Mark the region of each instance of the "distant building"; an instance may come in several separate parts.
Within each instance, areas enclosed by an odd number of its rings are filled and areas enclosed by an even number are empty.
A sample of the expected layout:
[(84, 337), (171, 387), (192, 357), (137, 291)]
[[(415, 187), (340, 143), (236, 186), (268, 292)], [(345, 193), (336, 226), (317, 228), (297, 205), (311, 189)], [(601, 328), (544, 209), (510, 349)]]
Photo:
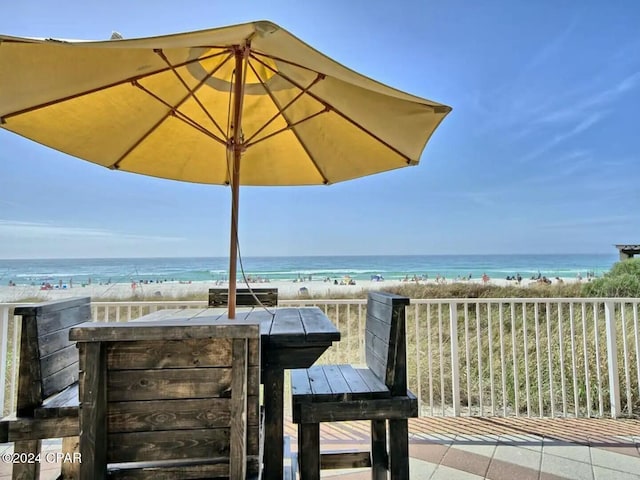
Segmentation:
[(627, 260), (625, 259), (633, 258), (635, 254), (640, 254), (640, 245), (636, 244), (634, 245), (624, 244), (615, 245), (619, 251), (619, 255), (620, 261)]

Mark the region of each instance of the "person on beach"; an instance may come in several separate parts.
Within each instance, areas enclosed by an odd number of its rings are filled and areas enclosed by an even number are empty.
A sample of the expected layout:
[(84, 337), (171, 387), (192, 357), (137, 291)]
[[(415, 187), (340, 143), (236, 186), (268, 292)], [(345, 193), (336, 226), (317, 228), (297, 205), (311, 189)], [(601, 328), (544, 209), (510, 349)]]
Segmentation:
[(488, 275), (485, 273), (483, 273), (482, 278), (483, 285), (488, 283), (490, 279)]

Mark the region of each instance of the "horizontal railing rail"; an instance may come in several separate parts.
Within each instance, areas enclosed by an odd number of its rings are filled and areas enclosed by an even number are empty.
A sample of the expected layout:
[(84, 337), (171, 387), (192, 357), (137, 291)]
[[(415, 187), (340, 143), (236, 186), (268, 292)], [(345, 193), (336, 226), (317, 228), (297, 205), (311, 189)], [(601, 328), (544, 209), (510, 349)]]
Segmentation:
[[(418, 396), (422, 415), (488, 415), (554, 417), (640, 417), (640, 338), (638, 313), (640, 298), (511, 298), (506, 299), (413, 299), (407, 310), (407, 361), (409, 386)], [(365, 363), (364, 354), (365, 299), (313, 300), (280, 300), (282, 306), (319, 306), (340, 330), (342, 339), (327, 351), (319, 362), (342, 363)], [(0, 379), (5, 386), (0, 395), (0, 403), (5, 414), (12, 411), (15, 404), (17, 377), (16, 353), (19, 347), (19, 317), (14, 317), (13, 310), (18, 304), (0, 304)], [(156, 301), (91, 302), (93, 321), (126, 322), (160, 309), (204, 308), (207, 301)]]

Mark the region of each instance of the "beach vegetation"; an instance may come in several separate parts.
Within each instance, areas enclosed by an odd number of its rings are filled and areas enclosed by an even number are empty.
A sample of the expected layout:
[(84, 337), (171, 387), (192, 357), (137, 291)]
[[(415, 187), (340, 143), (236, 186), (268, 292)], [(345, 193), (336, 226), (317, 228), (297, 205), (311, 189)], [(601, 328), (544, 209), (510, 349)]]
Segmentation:
[(442, 285), (409, 283), (386, 288), (387, 291), (412, 298), (420, 299), (433, 298), (431, 299), (445, 298), (568, 298), (581, 297), (581, 285), (576, 283), (558, 284), (537, 284), (525, 287), (517, 285), (500, 286), (491, 284), (487, 285), (470, 282), (461, 282)]
[(616, 263), (609, 272), (605, 273), (603, 277), (594, 280), (582, 286), (582, 295), (586, 297), (622, 297), (627, 298), (640, 297), (640, 258), (633, 258), (622, 261)]

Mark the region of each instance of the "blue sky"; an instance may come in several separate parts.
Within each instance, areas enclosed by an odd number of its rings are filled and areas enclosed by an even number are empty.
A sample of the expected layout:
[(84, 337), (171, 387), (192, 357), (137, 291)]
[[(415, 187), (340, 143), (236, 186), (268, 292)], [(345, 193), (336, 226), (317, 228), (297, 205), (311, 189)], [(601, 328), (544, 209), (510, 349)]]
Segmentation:
[[(640, 97), (640, 3), (633, 1), (402, 1), (386, 2), (350, 0), (315, 2), (270, 0), (264, 1), (70, 1), (48, 2), (26, 0), (0, 3), (0, 33), (11, 35), (106, 40), (114, 30), (129, 38), (195, 30), (261, 19), (274, 21), (319, 50), (355, 70), (397, 88), (452, 106), (453, 110), (432, 137), (418, 166), (329, 186), (315, 187), (242, 188), (240, 204), (240, 239), (242, 255), (465, 254), (512, 253), (615, 253), (613, 243), (640, 242), (640, 136), (637, 131)], [(189, 184), (112, 171), (62, 154), (0, 129), (0, 258), (183, 256), (228, 256), (230, 190), (219, 186)]]

